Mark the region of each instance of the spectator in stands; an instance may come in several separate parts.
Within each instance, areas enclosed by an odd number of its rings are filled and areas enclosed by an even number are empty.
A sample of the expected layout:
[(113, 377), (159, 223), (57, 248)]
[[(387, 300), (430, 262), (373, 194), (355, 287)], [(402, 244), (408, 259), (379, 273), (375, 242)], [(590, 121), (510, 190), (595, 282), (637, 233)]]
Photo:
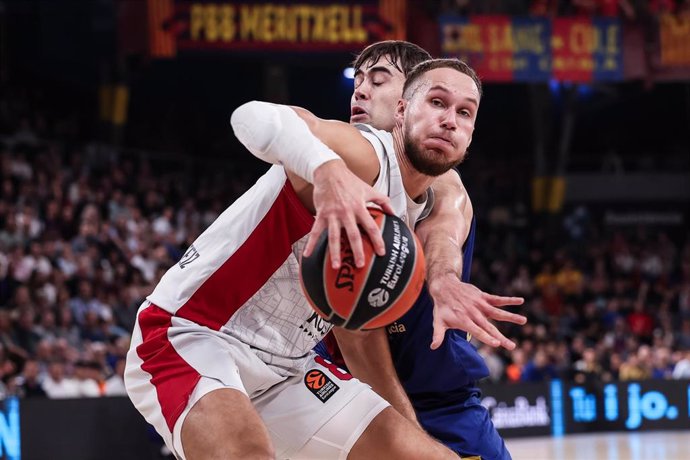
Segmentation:
[(528, 382), (540, 382), (557, 378), (558, 376), (554, 366), (550, 361), (549, 357), (543, 348), (538, 348), (537, 349), (532, 360), (527, 363), (524, 368), (521, 377), (521, 381)]
[(621, 365), (618, 377), (621, 381), (634, 380), (643, 380), (650, 377), (650, 373), (640, 362), (640, 360), (636, 354), (632, 353), (628, 357)]
[(101, 373), (100, 366), (96, 363), (79, 360), (75, 364), (74, 376), (77, 382), (78, 393), (80, 397), (98, 397), (102, 395), (100, 383), (102, 378)]
[(690, 316), (689, 316), (682, 319), (680, 330), (678, 334), (677, 343), (678, 348), (682, 350), (690, 350)]
[(536, 276), (534, 284), (541, 294), (541, 299), (547, 313), (553, 316), (560, 316), (563, 310), (563, 297), (559, 287), (552, 263), (547, 261), (543, 266), (539, 274)]
[(582, 272), (576, 268), (574, 263), (571, 259), (567, 259), (561, 268), (555, 275), (555, 283), (558, 287), (561, 293), (565, 295), (567, 300), (571, 301), (582, 296), (584, 279)]
[(115, 373), (108, 378), (105, 382), (105, 386), (104, 393), (105, 396), (126, 396), (127, 394), (125, 387), (124, 382), (125, 358), (120, 358), (117, 362), (115, 366)]
[(686, 349), (685, 351), (681, 353), (681, 357), (677, 362), (673, 370), (672, 377), (674, 379), (690, 379), (690, 349)]
[(575, 363), (574, 366), (573, 381), (578, 384), (585, 385), (589, 385), (601, 381), (602, 379), (603, 370), (599, 362), (596, 352), (593, 348), (586, 348), (583, 353), (582, 358)]
[(617, 381), (620, 380), (619, 374), (621, 366), (623, 363), (620, 353), (611, 353), (608, 357), (607, 365), (604, 370), (602, 374), (602, 381), (607, 382)]
[(66, 377), (65, 372), (65, 363), (59, 360), (55, 360), (49, 363), (48, 374), (43, 382), (43, 388), (48, 397), (52, 399), (72, 398), (76, 398), (81, 396), (78, 383), (76, 380)]
[(648, 340), (651, 338), (654, 326), (654, 319), (648, 312), (643, 301), (639, 300), (634, 304), (634, 311), (628, 315), (627, 321), (631, 332), (641, 338)]
[(485, 346), (481, 346), (478, 351), (483, 358), (489, 370), (489, 380), (495, 383), (502, 380), (505, 370), (505, 364), (496, 351), (491, 347)]
[(506, 371), (507, 380), (513, 383), (518, 382), (522, 380), (523, 370), (525, 366), (526, 361), (524, 352), (519, 345), (518, 347), (511, 352), (511, 363), (507, 366)]
[(653, 366), (651, 372), (651, 378), (656, 379), (671, 379), (673, 374), (674, 366), (671, 360), (671, 351), (666, 347), (663, 346), (653, 349)]
[(30, 359), (25, 362), (21, 375), (16, 380), (16, 385), (18, 393), (25, 398), (45, 397), (46, 394), (41, 384), (39, 376), (40, 368), (38, 362), (32, 359)]

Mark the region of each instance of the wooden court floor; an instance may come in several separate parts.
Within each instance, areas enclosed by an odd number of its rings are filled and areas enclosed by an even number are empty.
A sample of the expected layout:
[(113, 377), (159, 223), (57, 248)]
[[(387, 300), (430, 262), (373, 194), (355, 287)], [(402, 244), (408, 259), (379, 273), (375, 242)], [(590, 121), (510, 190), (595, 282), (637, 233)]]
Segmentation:
[(687, 431), (652, 432), (640, 433), (606, 433), (570, 435), (559, 438), (548, 437), (507, 439), (506, 444), (514, 460), (690, 460), (690, 426)]

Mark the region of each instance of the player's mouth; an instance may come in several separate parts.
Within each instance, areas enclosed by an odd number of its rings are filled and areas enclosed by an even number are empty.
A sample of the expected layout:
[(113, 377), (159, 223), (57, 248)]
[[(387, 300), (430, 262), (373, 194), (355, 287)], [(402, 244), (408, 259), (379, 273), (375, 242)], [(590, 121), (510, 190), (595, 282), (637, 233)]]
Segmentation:
[(433, 143), (442, 145), (449, 146), (452, 148), (455, 146), (454, 143), (450, 137), (442, 135), (431, 135), (433, 136), (429, 136), (429, 140)]
[(365, 109), (359, 106), (351, 106), (351, 116), (350, 121), (351, 123), (364, 122), (369, 120), (369, 116)]

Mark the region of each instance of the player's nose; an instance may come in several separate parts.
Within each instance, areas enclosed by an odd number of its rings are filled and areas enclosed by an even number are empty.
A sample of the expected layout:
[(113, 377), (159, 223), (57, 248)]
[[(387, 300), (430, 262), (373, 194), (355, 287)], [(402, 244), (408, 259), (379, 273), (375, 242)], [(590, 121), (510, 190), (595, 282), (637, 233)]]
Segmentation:
[(355, 88), (354, 95), (354, 97), (356, 101), (363, 100), (368, 100), (370, 96), (369, 92), (369, 88), (367, 84), (364, 82), (359, 85), (359, 86)]
[(445, 110), (441, 116), (441, 120), (440, 121), (441, 125), (444, 129), (453, 130), (457, 129), (457, 124), (456, 115), (453, 110)]

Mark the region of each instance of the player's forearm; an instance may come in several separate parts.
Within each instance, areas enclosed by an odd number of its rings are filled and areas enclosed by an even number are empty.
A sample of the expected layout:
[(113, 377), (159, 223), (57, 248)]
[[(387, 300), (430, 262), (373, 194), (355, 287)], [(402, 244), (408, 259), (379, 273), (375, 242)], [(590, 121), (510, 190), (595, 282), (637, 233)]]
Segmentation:
[(281, 164), (309, 183), (313, 183), (314, 171), (324, 163), (334, 160), (341, 160), (340, 156), (313, 135), (305, 121), (290, 107), (258, 101), (251, 101), (237, 108), (232, 114), (231, 123), (236, 136), (250, 152), (264, 161), (274, 164)]
[(427, 280), (431, 281), (439, 277), (450, 274), (460, 276), (463, 266), (462, 247), (468, 235), (470, 222), (472, 218), (472, 207), (465, 189), (456, 173), (449, 172), (437, 180), (434, 189), (436, 200), (431, 215), (417, 226), (416, 232), (422, 242), (427, 263)]
[(413, 408), (398, 378), (392, 361), (386, 333), (384, 329), (362, 332), (347, 331), (339, 328), (334, 328), (334, 333), (350, 373), (355, 377), (371, 386), (373, 390), (385, 399), (399, 412), (406, 418), (419, 425)]

